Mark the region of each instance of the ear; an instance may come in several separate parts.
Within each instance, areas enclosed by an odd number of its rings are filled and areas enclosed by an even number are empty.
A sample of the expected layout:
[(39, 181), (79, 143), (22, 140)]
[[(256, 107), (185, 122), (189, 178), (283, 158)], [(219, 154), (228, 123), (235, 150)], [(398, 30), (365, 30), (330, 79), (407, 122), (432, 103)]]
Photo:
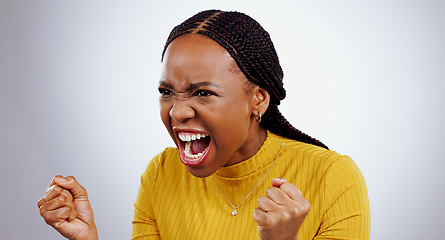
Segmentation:
[(253, 96), (253, 114), (256, 116), (261, 115), (259, 114), (264, 115), (269, 105), (270, 100), (270, 96), (268, 92), (264, 89), (258, 86), (257, 85), (254, 89)]

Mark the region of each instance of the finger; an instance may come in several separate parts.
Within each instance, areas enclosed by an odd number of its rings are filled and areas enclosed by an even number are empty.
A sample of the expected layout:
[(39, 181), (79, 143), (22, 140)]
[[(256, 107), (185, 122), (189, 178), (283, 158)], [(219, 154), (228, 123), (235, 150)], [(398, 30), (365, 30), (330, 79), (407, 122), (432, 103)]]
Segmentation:
[(291, 199), (283, 190), (277, 187), (270, 187), (270, 188), (266, 190), (266, 194), (269, 199), (270, 199), (275, 203), (279, 205), (284, 205), (290, 201)]
[[(61, 178), (62, 176), (60, 175), (56, 175), (52, 180), (49, 187), (47, 188), (43, 197), (38, 200), (38, 204), (37, 202), (39, 209), (46, 201), (58, 196), (59, 195), (57, 192), (57, 191), (52, 193), (52, 192), (56, 185), (55, 179), (57, 178)], [(51, 193), (51, 194), (49, 197), (48, 195)]]
[(258, 226), (266, 226), (268, 223), (268, 219), (269, 217), (267, 213), (262, 210), (258, 208), (255, 208), (253, 211), (253, 216), (255, 220), (256, 221)]
[[(68, 196), (71, 195), (68, 191), (57, 185), (52, 185), (54, 186), (49, 187), (46, 192), (44, 196), (44, 198), (47, 202), (48, 201), (61, 195), (66, 195), (67, 198), (71, 198)], [(66, 192), (63, 191), (65, 190)]]
[(285, 178), (281, 177), (279, 178), (273, 178), (272, 181), (272, 186), (276, 187), (280, 187), (280, 185), (288, 181)]
[[(59, 196), (48, 201), (42, 206), (42, 210), (43, 209), (47, 211), (50, 211), (61, 208), (65, 206), (66, 206), (70, 205), (70, 204), (66, 202), (66, 197), (62, 195)], [(71, 205), (74, 206), (72, 203)]]
[(74, 213), (71, 213), (66, 216), (67, 217), (71, 216), (72, 215), (77, 215), (77, 213), (75, 210), (74, 204), (71, 202), (67, 203), (65, 202), (65, 198), (64, 196), (60, 196), (58, 197), (46, 202), (45, 204), (40, 207), (40, 213), (43, 217), (48, 213), (46, 212), (51, 212), (59, 210), (64, 208), (68, 208), (70, 211), (74, 211)]
[(60, 194), (61, 188), (56, 185), (54, 185), (52, 186), (47, 188), (47, 189), (43, 197), (44, 200), (47, 201), (48, 201), (54, 198), (59, 196)]
[(68, 202), (72, 202), (73, 200), (73, 194), (72, 196), (71, 192), (66, 189), (61, 189), (60, 194), (61, 195), (65, 196), (67, 200), (66, 201)]
[(56, 184), (68, 190), (72, 195), (74, 199), (83, 200), (88, 200), (87, 192), (77, 181), (73, 176), (69, 176), (65, 178), (55, 178), (55, 180)]
[(66, 206), (65, 207), (59, 208), (51, 211), (47, 211), (42, 214), (42, 216), (47, 224), (51, 225), (52, 226), (58, 226), (62, 223), (67, 219), (69, 215), (71, 210), (70, 207)]
[(60, 175), (56, 175), (52, 180), (50, 184), (50, 187), (56, 184), (56, 179), (61, 178), (62, 178), (64, 177)]
[(300, 201), (304, 198), (301, 192), (296, 186), (291, 183), (290, 183), (287, 182), (280, 185), (280, 189), (284, 191), (291, 199), (298, 201)]
[[(78, 213), (75, 208), (73, 200), (73, 196), (71, 192), (65, 189), (64, 189), (57, 185), (54, 185), (55, 190), (52, 191), (56, 191), (60, 192), (60, 199), (63, 199), (64, 203), (63, 207), (64, 206), (69, 206), (71, 210), (69, 215), (67, 218), (68, 221), (71, 221), (77, 218), (78, 214)], [(54, 209), (61, 206), (59, 205), (55, 206), (52, 208)], [(53, 205), (49, 205), (50, 208)], [(50, 210), (49, 207), (48, 210)], [(61, 197), (63, 196), (64, 198)]]
[(276, 187), (278, 187), (283, 183), (288, 181), (283, 177), (279, 177), (277, 178), (273, 178), (272, 181), (272, 185)]
[(45, 201), (44, 197), (43, 197), (39, 199), (37, 203), (38, 207), (41, 208), (41, 207), (45, 202), (46, 204), (46, 199)]
[(75, 220), (77, 218), (78, 214), (77, 210), (73, 207), (73, 208), (70, 212), (69, 216), (67, 217), (67, 221), (70, 221), (68, 222)]
[(267, 212), (276, 211), (277, 209), (277, 204), (273, 202), (270, 198), (263, 196), (262, 196), (257, 200), (258, 204), (258, 208), (263, 211)]
[(66, 197), (67, 205), (71, 207), (72, 210), (71, 210), (70, 214), (67, 219), (69, 221), (71, 221), (77, 218), (78, 214), (78, 213), (75, 207), (72, 194), (68, 190), (64, 189), (63, 188), (62, 195)]

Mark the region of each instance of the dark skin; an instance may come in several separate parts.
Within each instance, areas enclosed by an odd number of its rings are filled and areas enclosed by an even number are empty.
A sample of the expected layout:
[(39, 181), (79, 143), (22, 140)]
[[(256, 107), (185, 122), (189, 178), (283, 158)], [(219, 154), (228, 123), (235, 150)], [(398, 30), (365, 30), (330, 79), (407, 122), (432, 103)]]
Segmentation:
[[(270, 97), (266, 90), (249, 83), (227, 51), (213, 40), (198, 34), (188, 34), (177, 38), (168, 47), (164, 57), (162, 76), (159, 84), (160, 98), (160, 113), (162, 120), (173, 140), (178, 144), (178, 133), (187, 132), (206, 133), (211, 139), (207, 157), (196, 166), (186, 166), (189, 172), (198, 177), (208, 177), (222, 167), (239, 163), (251, 157), (259, 150), (266, 138), (266, 132), (254, 118), (260, 114), (264, 114), (269, 104)], [(55, 176), (46, 194), (38, 203), (41, 214), (47, 223), (52, 226), (64, 236), (70, 239), (97, 239), (97, 232), (94, 222), (93, 213), (85, 189), (72, 177)], [(297, 239), (298, 231), (310, 209), (310, 205), (296, 186), (281, 178), (274, 178), (266, 194), (258, 199), (258, 208), (253, 210), (253, 217), (257, 223), (260, 239)]]
[(38, 202), (41, 216), (45, 219), (46, 223), (51, 226), (68, 239), (77, 240), (94, 240), (98, 239), (97, 231), (94, 219), (93, 211), (89, 202), (87, 192), (77, 181), (74, 177), (70, 176), (65, 178), (57, 174), (53, 179), (45, 194)]
[(199, 35), (184, 35), (174, 40), (168, 47), (164, 57), (163, 68), (159, 89), (161, 94), (160, 99), (160, 114), (163, 122), (175, 143), (179, 144), (178, 133), (182, 131), (189, 131), (208, 134), (211, 140), (209, 153), (204, 163), (198, 166), (187, 166), (188, 171), (197, 177), (207, 177), (223, 166), (230, 166), (250, 158), (257, 152), (266, 138), (266, 132), (255, 120), (255, 116), (266, 111), (269, 101), (269, 94), (263, 89), (256, 86), (253, 90), (246, 93), (245, 87), (248, 81), (237, 67), (229, 53), (217, 43)]

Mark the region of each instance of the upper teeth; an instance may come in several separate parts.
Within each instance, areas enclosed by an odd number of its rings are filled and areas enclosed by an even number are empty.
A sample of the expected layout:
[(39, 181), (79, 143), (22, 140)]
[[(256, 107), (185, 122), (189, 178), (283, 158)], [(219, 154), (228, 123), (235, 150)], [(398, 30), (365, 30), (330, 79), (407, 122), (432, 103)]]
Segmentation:
[(179, 134), (178, 135), (178, 136), (180, 140), (189, 142), (190, 141), (203, 138), (209, 135), (203, 133), (201, 134), (202, 133), (192, 134), (187, 134), (181, 133)]

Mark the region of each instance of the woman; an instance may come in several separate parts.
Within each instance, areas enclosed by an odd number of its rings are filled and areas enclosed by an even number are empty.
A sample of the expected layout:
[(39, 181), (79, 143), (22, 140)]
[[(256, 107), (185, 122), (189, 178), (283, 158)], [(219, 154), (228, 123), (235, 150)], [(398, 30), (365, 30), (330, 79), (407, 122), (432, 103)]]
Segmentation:
[[(328, 150), (325, 145), (292, 127), (279, 111), (277, 107), (286, 94), (282, 82), (283, 74), (273, 45), (267, 32), (253, 19), (242, 13), (211, 10), (199, 13), (174, 28), (167, 41), (163, 53), (163, 69), (159, 85), (161, 118), (177, 147), (166, 149), (151, 161), (141, 179), (141, 184), (135, 207), (132, 239), (298, 239), (369, 239), (369, 206), (366, 187), (362, 174), (350, 158)], [(73, 177), (56, 176), (43, 198), (37, 203), (44, 220), (69, 239), (97, 239), (97, 232), (86, 192)]]

